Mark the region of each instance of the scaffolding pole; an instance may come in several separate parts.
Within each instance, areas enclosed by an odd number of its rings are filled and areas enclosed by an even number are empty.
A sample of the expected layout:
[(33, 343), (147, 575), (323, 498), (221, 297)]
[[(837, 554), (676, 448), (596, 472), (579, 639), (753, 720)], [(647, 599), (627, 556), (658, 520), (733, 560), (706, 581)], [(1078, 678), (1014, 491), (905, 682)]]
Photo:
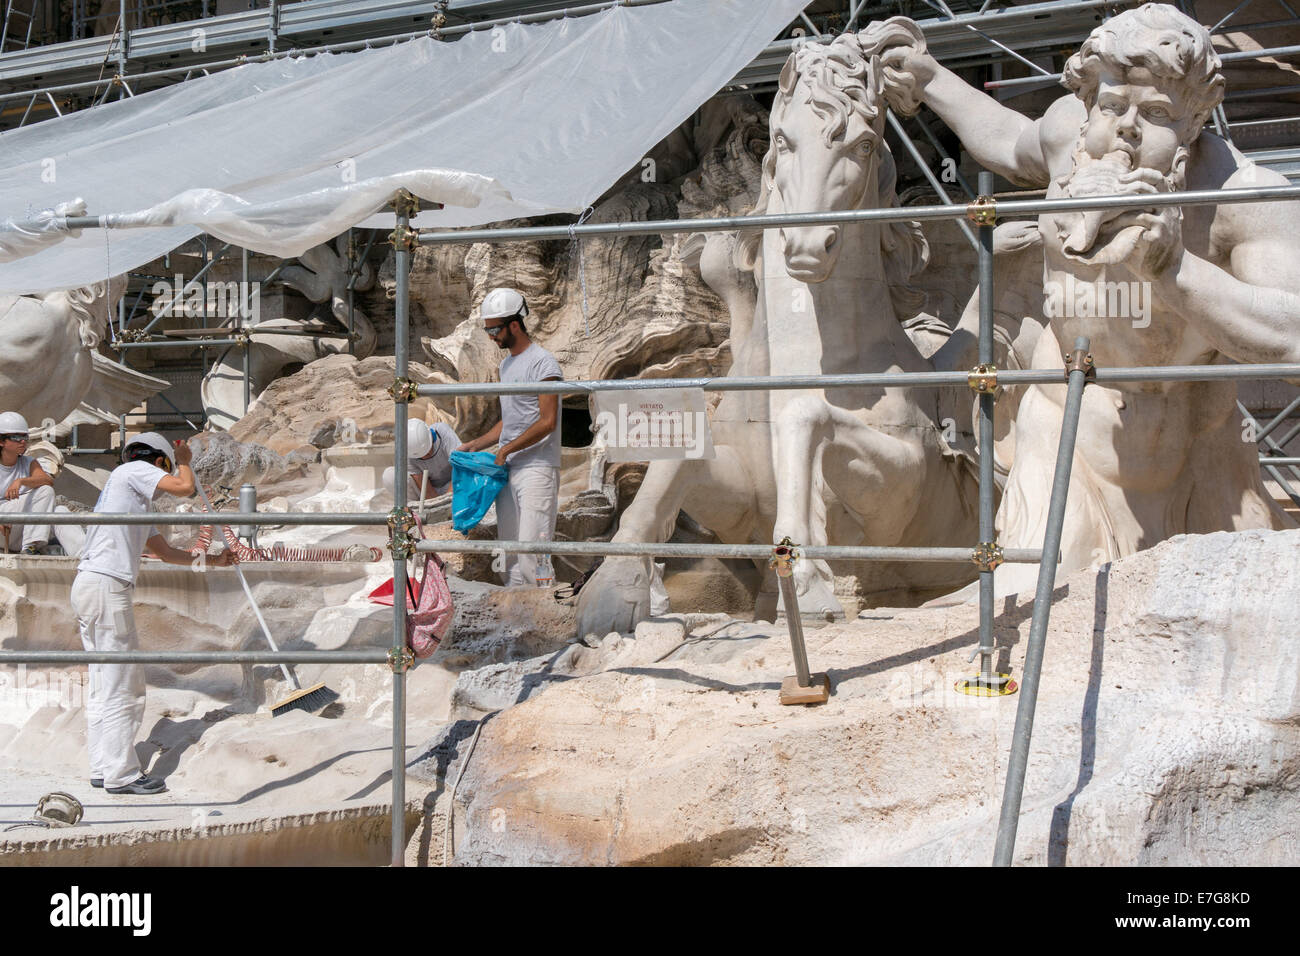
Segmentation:
[[(1056, 563), (1046, 561), (1040, 564), (1030, 634), (1022, 671), (1021, 685), (995, 849), (994, 865), (1009, 867), (1012, 863), (1037, 698), (1057, 568)], [(1069, 484), (1084, 391), (1092, 367), (1088, 338), (1076, 338), (1074, 353), (1069, 357), (1067, 392), (1043, 546), (1044, 554), (1058, 554), (1062, 537)]]

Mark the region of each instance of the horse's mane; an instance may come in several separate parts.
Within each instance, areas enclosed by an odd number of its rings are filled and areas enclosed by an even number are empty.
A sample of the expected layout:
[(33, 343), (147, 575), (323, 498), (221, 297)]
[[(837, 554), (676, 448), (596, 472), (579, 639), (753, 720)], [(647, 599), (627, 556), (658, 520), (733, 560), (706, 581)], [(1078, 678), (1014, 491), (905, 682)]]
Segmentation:
[[(887, 30), (870, 34), (843, 34), (829, 44), (807, 43), (795, 50), (783, 68), (771, 114), (773, 127), (789, 105), (801, 81), (808, 87), (811, 108), (824, 121), (823, 136), (828, 145), (845, 132), (851, 117), (858, 113), (876, 133), (879, 146), (877, 150), (877, 189), (880, 208), (898, 208), (895, 162), (884, 139), (882, 99), (888, 80), (879, 66), (878, 51), (900, 39)], [(882, 259), (895, 312), (900, 322), (916, 314), (924, 303), (924, 294), (909, 287), (909, 279), (928, 265), (929, 248), (917, 221), (897, 221), (883, 224), (880, 230)], [(763, 163), (759, 198), (751, 214), (760, 215), (768, 212), (775, 177), (776, 149), (770, 146)], [(742, 235), (736, 249), (736, 264), (743, 270), (753, 270), (763, 234), (757, 230)]]

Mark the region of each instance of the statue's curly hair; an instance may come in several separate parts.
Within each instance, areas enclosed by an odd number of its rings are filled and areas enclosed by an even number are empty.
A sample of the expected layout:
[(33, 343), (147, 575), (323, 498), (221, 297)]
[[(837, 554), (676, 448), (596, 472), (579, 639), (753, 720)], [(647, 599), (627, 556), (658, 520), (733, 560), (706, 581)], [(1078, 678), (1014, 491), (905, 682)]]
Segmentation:
[(1095, 101), (1102, 64), (1111, 64), (1125, 70), (1141, 66), (1158, 77), (1175, 82), (1180, 86), (1193, 111), (1193, 131), (1197, 133), (1223, 99), (1225, 86), (1220, 60), (1213, 47), (1209, 30), (1168, 4), (1148, 3), (1119, 14), (1095, 29), (1065, 65), (1062, 83), (1091, 107)]

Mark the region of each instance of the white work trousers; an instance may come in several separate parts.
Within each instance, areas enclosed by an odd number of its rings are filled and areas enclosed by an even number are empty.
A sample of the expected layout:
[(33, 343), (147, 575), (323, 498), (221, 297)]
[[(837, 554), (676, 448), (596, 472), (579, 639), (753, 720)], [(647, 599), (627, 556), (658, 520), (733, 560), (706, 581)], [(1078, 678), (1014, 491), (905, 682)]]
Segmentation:
[[(135, 741), (143, 720), (146, 684), (143, 664), (93, 664), (89, 666), (90, 688), (86, 708), (88, 728), (87, 739), (91, 778), (103, 777), (105, 788), (126, 786), (142, 775), (135, 748)], [(70, 595), (85, 650), (104, 652), (136, 650), (136, 636), (132, 605), (133, 587), (109, 576), (89, 571), (80, 571), (75, 580)]]
[[(558, 500), (559, 470), (548, 466), (529, 466), (510, 470), (508, 484), (502, 488), (495, 501), (498, 540), (538, 541), (554, 539)], [(504, 583), (508, 586), (535, 586), (538, 555), (505, 555)]]
[[(13, 525), (7, 543), (8, 549), (15, 552), (33, 544), (46, 544), (50, 539), (52, 527), (60, 544), (68, 555), (73, 556), (79, 554), (85, 538), (82, 527), (70, 525)], [(68, 509), (55, 505), (56, 498), (53, 487), (47, 486), (26, 490), (15, 499), (0, 499), (0, 526), (5, 525), (4, 515), (18, 513), (68, 513)]]

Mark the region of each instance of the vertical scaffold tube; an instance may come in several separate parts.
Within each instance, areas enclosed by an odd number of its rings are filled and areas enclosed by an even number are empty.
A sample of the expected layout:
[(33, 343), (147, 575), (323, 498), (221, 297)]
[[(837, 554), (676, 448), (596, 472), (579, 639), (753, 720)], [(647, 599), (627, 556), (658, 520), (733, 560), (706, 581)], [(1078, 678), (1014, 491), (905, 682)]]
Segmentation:
[[(992, 393), (981, 393), (978, 398), (979, 410), (979, 535), (981, 544), (993, 542), (995, 535), (994, 420), (995, 398)], [(981, 225), (978, 230), (979, 294), (979, 323), (978, 362), (982, 367), (993, 364), (993, 284), (993, 225)], [(987, 687), (992, 685), (994, 649), (993, 631), (994, 609), (994, 569), (988, 568), (979, 572), (980, 682)], [(978, 189), (981, 196), (992, 196), (994, 185), (992, 172), (980, 171), (978, 179)]]
[[(392, 789), (392, 866), (404, 866), (405, 830), (405, 703), (406, 677), (404, 667), (393, 667)], [(410, 252), (405, 242), (410, 216), (408, 197), (403, 192), (397, 199), (397, 218), (395, 252), (396, 287), (395, 308), (395, 375), (398, 380), (406, 379), (408, 371), (409, 276)], [(394, 463), (394, 510), (401, 510), (407, 507), (406, 457), (408, 405), (401, 397), (395, 400)], [(407, 572), (405, 555), (399, 550), (393, 549), (393, 611), (393, 654), (400, 656), (406, 653), (406, 614)]]
[[(1047, 631), (1062, 536), (1069, 483), (1083, 396), (1087, 378), (1087, 368), (1075, 362), (1069, 370), (1067, 393), (1034, 604), (1031, 629), (1027, 647), (995, 849), (994, 866), (1008, 866), (1012, 863)], [(1087, 352), (1090, 340), (1078, 337), (1075, 344), (1076, 353)]]

